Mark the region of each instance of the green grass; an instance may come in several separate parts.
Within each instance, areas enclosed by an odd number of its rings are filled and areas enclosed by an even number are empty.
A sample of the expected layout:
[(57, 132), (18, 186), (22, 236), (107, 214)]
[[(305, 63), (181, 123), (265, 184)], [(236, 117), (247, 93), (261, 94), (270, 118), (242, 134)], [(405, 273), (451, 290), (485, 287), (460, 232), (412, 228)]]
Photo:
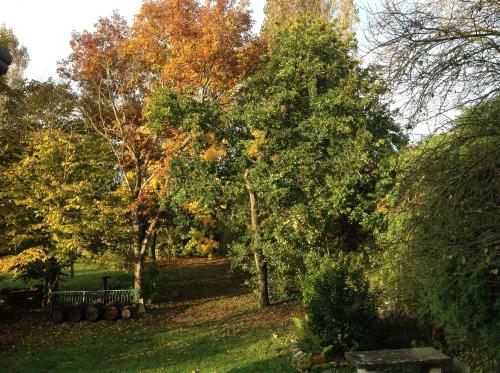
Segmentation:
[[(66, 323), (55, 325), (42, 320), (37, 314), (0, 321), (1, 336), (0, 341), (0, 371), (17, 372), (193, 372), (296, 372), (291, 363), (287, 345), (291, 336), (289, 330), (291, 317), (300, 315), (300, 308), (294, 302), (275, 305), (264, 311), (257, 311), (255, 298), (243, 284), (245, 277), (242, 273), (229, 271), (229, 264), (223, 261), (216, 261), (209, 263), (170, 263), (156, 267), (146, 267), (146, 274), (150, 297), (157, 299), (144, 317), (127, 321)], [(131, 277), (128, 273), (110, 269), (97, 265), (84, 263), (75, 266), (75, 278), (66, 278), (59, 287), (63, 290), (86, 290), (100, 287), (102, 275), (111, 275), (110, 284), (112, 288), (130, 287)], [(4, 280), (0, 286), (5, 287), (26, 286), (2, 274)]]
[[(111, 276), (109, 283), (111, 288), (127, 288), (131, 286), (132, 282), (132, 276), (128, 273), (124, 271), (112, 269), (98, 264), (84, 262), (82, 263), (75, 263), (74, 270), (75, 277), (71, 278), (69, 270), (65, 271), (60, 281), (59, 290), (96, 290), (102, 288), (102, 276)], [(0, 273), (0, 288), (15, 288), (28, 287), (43, 283), (39, 280), (31, 280), (27, 282), (20, 279), (16, 279), (11, 275), (7, 273)]]

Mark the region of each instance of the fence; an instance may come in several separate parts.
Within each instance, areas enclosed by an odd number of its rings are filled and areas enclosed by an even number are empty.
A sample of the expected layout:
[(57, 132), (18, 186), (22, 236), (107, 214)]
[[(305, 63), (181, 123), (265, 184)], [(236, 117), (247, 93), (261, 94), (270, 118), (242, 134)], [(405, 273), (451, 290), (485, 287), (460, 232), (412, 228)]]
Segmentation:
[(61, 305), (65, 306), (81, 304), (90, 304), (101, 303), (105, 304), (111, 301), (115, 301), (123, 305), (133, 305), (139, 303), (140, 293), (139, 289), (124, 289), (122, 290), (108, 290), (86, 291), (62, 291), (52, 292), (51, 295), (49, 305), (49, 314), (51, 314), (53, 307)]

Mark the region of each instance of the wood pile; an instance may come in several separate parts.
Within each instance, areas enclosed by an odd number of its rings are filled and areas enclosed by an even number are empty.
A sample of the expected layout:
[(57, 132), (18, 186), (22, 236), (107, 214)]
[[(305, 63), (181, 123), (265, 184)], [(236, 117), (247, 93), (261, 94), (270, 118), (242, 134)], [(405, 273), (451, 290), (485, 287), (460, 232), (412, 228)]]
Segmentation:
[(77, 322), (85, 320), (95, 322), (99, 320), (114, 321), (120, 318), (127, 320), (131, 319), (136, 313), (136, 308), (132, 305), (122, 305), (114, 300), (104, 305), (102, 303), (69, 305), (64, 305), (54, 306), (51, 313), (51, 320), (55, 323), (60, 323), (66, 321)]
[(35, 288), (12, 289), (0, 289), (0, 303), (5, 303), (12, 306), (20, 308), (29, 309), (37, 309), (41, 308), (43, 297), (43, 291), (42, 287), (33, 287)]

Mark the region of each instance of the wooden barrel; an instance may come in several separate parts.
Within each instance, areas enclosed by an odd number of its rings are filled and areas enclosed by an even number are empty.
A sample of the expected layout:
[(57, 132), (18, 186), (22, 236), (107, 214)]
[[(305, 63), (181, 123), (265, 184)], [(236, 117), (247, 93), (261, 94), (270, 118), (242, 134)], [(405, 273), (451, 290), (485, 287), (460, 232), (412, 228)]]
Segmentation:
[(129, 305), (125, 306), (124, 306), (121, 312), (121, 315), (122, 319), (127, 320), (128, 320), (131, 318), (132, 318), (134, 312), (133, 311), (133, 306)]
[(104, 310), (104, 319), (109, 321), (113, 321), (117, 319), (120, 315), (121, 311), (121, 307), (119, 303), (115, 301), (113, 301), (106, 304)]
[(67, 314), (68, 318), (68, 320), (73, 322), (77, 322), (82, 320), (84, 315), (84, 311), (85, 307), (80, 304), (76, 304), (78, 305), (73, 305), (69, 307)]
[(102, 313), (103, 308), (103, 304), (101, 303), (97, 303), (93, 304), (89, 304), (86, 308), (85, 313), (86, 319), (93, 322), (97, 321), (100, 317)]
[(53, 308), (51, 315), (51, 321), (55, 323), (60, 323), (64, 321), (65, 317), (65, 312), (64, 308), (60, 306), (57, 306)]

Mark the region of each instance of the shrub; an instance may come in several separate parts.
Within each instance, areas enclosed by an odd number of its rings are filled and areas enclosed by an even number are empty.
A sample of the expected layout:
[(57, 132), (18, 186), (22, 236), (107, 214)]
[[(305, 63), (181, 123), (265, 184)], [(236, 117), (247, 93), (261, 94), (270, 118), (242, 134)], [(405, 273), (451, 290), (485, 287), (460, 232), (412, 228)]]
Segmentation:
[(321, 349), (321, 344), (318, 336), (311, 330), (307, 316), (305, 320), (295, 317), (292, 319), (294, 326), (294, 333), (296, 337), (298, 345), (302, 351), (310, 353), (318, 353)]
[(353, 264), (351, 260), (345, 258), (341, 258), (335, 261), (327, 257), (312, 256), (308, 258), (307, 265), (308, 270), (302, 284), (303, 296), (303, 303), (308, 316), (311, 329), (320, 338), (322, 345), (331, 345), (334, 351), (344, 351), (358, 348), (363, 346), (376, 319), (376, 310), (374, 298), (369, 291), (369, 285), (360, 267)]
[[(432, 324), (445, 330), (450, 347), (458, 351), (466, 351), (477, 347), (481, 352), (477, 356), (491, 355), (500, 360), (500, 228), (500, 211), (497, 204), (500, 199), (500, 128), (497, 123), (500, 113), (500, 96), (477, 107), (465, 110), (455, 121), (449, 131), (435, 135), (399, 154), (399, 171), (396, 184), (385, 200), (389, 209), (387, 232), (380, 237), (384, 250), (378, 258), (380, 262), (380, 286), (384, 296), (394, 304), (399, 312), (418, 317), (422, 323)], [(484, 361), (483, 371), (491, 371), (489, 358)], [(479, 360), (475, 357), (470, 362), (475, 364)]]

